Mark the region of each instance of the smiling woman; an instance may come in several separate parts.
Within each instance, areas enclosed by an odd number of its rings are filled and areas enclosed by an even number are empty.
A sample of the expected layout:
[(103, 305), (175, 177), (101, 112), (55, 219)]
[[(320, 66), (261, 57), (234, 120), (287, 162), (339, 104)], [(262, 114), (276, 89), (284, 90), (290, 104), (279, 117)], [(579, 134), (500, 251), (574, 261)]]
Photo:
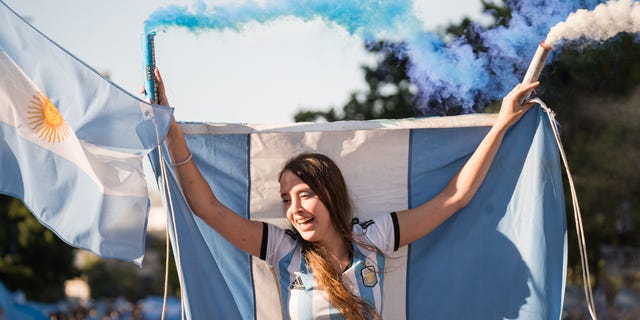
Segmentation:
[[(379, 262), (384, 260), (385, 253), (380, 248), (385, 248), (385, 243), (393, 243), (393, 238), (386, 238), (391, 232), (378, 233), (378, 226), (393, 224), (393, 230), (397, 230), (397, 217), (394, 213), (376, 221), (377, 225), (369, 229), (373, 224), (369, 222), (366, 227), (352, 220), (353, 210), (345, 181), (340, 169), (329, 157), (316, 153), (302, 153), (287, 162), (280, 174), (281, 195), (283, 199), (285, 214), (297, 234), (290, 239), (282, 239), (283, 233), (273, 229), (268, 229), (266, 239), (267, 252), (264, 258), (270, 265), (277, 265), (281, 269), (285, 264), (288, 272), (292, 274), (307, 275), (306, 282), (302, 276), (296, 276), (299, 288), (305, 285), (315, 290), (288, 290), (289, 300), (298, 301), (298, 305), (289, 304), (290, 313), (299, 313), (299, 304), (313, 305), (313, 309), (332, 314), (332, 306), (348, 319), (378, 319), (381, 305), (382, 287), (379, 277), (385, 266)], [(322, 288), (326, 297), (326, 301), (313, 301), (313, 291)], [(295, 260), (305, 261), (308, 267), (305, 271)], [(286, 287), (290, 278), (281, 279), (281, 286)], [(277, 247), (269, 244), (274, 242), (282, 245)], [(298, 258), (290, 254), (301, 254)], [(397, 250), (397, 243), (392, 247)], [(299, 246), (302, 250), (295, 250)]]
[[(366, 221), (353, 220), (351, 200), (342, 172), (329, 157), (316, 153), (303, 153), (288, 161), (279, 175), (280, 195), (284, 204), (284, 214), (292, 228), (287, 230), (268, 223), (249, 219), (237, 214), (218, 199), (196, 165), (181, 129), (174, 119), (165, 140), (176, 176), (191, 210), (219, 234), (239, 249), (263, 260), (271, 267), (277, 280), (284, 318), (296, 319), (337, 318), (358, 319), (380, 319), (382, 312), (382, 295), (388, 257), (399, 248), (424, 237), (469, 203), (485, 178), (508, 128), (522, 117), (533, 104), (522, 105), (517, 101), (525, 92), (537, 86), (538, 82), (527, 85), (517, 85), (503, 100), (501, 110), (493, 126), (464, 165), (435, 196), (412, 208), (383, 214)], [(159, 104), (169, 106), (160, 72), (155, 71), (158, 88)]]

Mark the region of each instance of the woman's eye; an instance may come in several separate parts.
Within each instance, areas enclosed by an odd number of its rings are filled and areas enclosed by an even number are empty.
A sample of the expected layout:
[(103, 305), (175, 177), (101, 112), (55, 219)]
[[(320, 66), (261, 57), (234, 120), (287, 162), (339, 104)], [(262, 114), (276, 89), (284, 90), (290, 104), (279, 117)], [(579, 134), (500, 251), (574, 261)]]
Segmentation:
[(315, 196), (312, 192), (306, 191), (299, 193), (299, 197), (304, 199), (313, 197)]

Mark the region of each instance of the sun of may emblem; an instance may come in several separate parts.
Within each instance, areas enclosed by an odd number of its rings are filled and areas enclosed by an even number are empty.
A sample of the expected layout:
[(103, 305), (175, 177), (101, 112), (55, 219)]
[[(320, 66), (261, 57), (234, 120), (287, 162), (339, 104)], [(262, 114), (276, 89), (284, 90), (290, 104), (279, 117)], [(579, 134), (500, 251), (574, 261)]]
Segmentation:
[(28, 107), (28, 116), (29, 124), (41, 140), (50, 143), (55, 143), (62, 142), (70, 134), (70, 127), (66, 122), (56, 107), (44, 93), (37, 91), (33, 96)]

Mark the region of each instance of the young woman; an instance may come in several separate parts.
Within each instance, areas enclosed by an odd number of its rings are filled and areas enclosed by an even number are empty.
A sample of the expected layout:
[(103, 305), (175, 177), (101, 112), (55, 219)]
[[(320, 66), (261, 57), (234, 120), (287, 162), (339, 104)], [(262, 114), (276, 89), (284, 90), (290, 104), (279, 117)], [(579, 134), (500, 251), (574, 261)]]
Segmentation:
[[(332, 160), (321, 154), (307, 153), (296, 156), (285, 164), (279, 176), (281, 198), (284, 205), (283, 213), (291, 224), (291, 230), (285, 230), (262, 222), (249, 220), (234, 213), (217, 199), (193, 161), (183, 135), (175, 120), (171, 124), (166, 141), (174, 169), (186, 198), (193, 212), (224, 237), (240, 249), (264, 260), (273, 267), (278, 278), (285, 317), (295, 319), (327, 318), (341, 315), (347, 319), (380, 319), (381, 299), (386, 254), (423, 237), (469, 203), (485, 177), (507, 129), (521, 118), (533, 104), (520, 105), (517, 100), (523, 93), (538, 86), (538, 82), (528, 85), (517, 85), (504, 99), (496, 122), (467, 162), (438, 195), (418, 207), (383, 215), (373, 220), (362, 223), (352, 218), (352, 208), (345, 182), (339, 169)], [(161, 76), (157, 70), (159, 104), (169, 106)]]

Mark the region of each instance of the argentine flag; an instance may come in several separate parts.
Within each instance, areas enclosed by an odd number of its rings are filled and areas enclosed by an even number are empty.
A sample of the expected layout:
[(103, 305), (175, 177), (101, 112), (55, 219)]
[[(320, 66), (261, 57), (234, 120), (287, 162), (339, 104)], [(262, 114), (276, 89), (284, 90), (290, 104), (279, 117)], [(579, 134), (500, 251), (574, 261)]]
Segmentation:
[(133, 261), (140, 263), (144, 254), (144, 243), (149, 202), (142, 165), (143, 156), (160, 142), (166, 133), (172, 113), (170, 109), (146, 104), (119, 88), (47, 38), (0, 2), (0, 168), (0, 192), (19, 198), (26, 204), (39, 221), (72, 246), (87, 249), (101, 256)]
[[(403, 248), (387, 259), (382, 300), (384, 319), (559, 319), (561, 315), (566, 263), (566, 224), (559, 154), (548, 118), (541, 108), (532, 108), (507, 134), (487, 177), (471, 203), (427, 236)], [(298, 153), (310, 151), (324, 153), (336, 161), (345, 176), (355, 207), (355, 215), (362, 221), (395, 211), (417, 206), (435, 196), (468, 159), (496, 119), (493, 115), (479, 114), (452, 117), (285, 125), (281, 126), (185, 123), (181, 124), (195, 161), (217, 196), (223, 203), (242, 216), (288, 228), (279, 194), (278, 173), (286, 161)], [(272, 270), (261, 261), (236, 249), (190, 211), (173, 175), (168, 174), (169, 193), (174, 211), (170, 227), (172, 243), (182, 281), (187, 314), (190, 319), (287, 319), (288, 315), (282, 313), (279, 291)], [(160, 172), (156, 158), (154, 164), (156, 172)]]

